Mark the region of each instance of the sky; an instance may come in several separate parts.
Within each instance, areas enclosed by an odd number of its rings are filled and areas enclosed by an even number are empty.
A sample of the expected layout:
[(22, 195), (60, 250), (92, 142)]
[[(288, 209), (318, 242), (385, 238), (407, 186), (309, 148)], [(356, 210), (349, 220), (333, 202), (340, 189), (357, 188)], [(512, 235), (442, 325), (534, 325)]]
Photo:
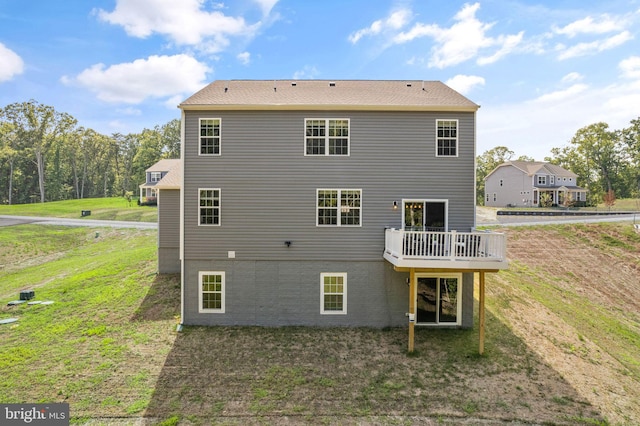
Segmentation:
[(325, 79), (440, 80), (481, 106), (477, 114), (477, 155), (497, 146), (506, 146), (518, 156), (526, 155), (540, 161), (551, 154), (551, 149), (566, 147), (579, 128), (603, 121), (613, 130), (628, 127), (632, 119), (640, 118), (640, 0), (485, 0), (465, 2), (437, 0), (93, 0), (0, 0), (0, 108), (12, 103), (33, 100), (74, 116), (80, 125), (107, 135), (137, 133), (180, 117), (179, 103), (212, 81), (222, 79)]

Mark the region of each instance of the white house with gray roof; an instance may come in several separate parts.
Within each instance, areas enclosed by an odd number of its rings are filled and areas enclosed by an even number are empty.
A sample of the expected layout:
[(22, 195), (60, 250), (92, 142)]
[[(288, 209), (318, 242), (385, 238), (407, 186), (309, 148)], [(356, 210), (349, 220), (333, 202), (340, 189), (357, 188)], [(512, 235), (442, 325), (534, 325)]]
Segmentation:
[(487, 175), (485, 179), (485, 206), (502, 207), (514, 207), (519, 206), (524, 207), (539, 206), (541, 194), (548, 194), (553, 205), (563, 205), (569, 202), (573, 205), (586, 202), (587, 190), (578, 186), (576, 174), (561, 167), (547, 162), (508, 161), (500, 165)]
[[(289, 80), (232, 80), (214, 82), (182, 102), (182, 173), (180, 187), (180, 228), (179, 258), (182, 276), (182, 323), (190, 325), (237, 325), (392, 326), (473, 327), (474, 273), (480, 273), (483, 290), (484, 273), (507, 268), (504, 234), (475, 231), (475, 158), (476, 104), (438, 81)], [(161, 211), (165, 197), (160, 190)]]

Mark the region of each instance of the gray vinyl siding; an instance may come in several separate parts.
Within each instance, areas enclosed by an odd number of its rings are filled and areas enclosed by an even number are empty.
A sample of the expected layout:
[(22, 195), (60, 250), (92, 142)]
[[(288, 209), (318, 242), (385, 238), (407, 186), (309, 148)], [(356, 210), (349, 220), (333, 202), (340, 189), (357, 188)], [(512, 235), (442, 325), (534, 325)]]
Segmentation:
[[(485, 202), (486, 206), (504, 207), (509, 205), (516, 206), (532, 205), (533, 195), (533, 178), (514, 166), (503, 166), (498, 169), (490, 176), (486, 179), (485, 186), (485, 191), (489, 196), (489, 200)], [(493, 194), (496, 193), (496, 201), (493, 201)], [(500, 180), (502, 180), (502, 186), (500, 186)], [(530, 200), (527, 204), (524, 200)]]
[[(401, 205), (401, 199), (449, 199), (449, 230), (468, 231), (474, 224), (474, 161), (475, 113), (312, 111), (259, 111), (203, 112), (185, 111), (184, 194), (185, 260), (225, 260), (229, 251), (236, 251), (236, 260), (327, 261), (380, 261), (384, 247), (384, 228), (389, 227), (402, 228), (403, 211), (391, 209), (394, 201)], [(304, 118), (350, 118), (350, 156), (304, 156)], [(358, 227), (316, 227), (316, 189), (362, 189), (362, 225)], [(436, 119), (459, 119), (458, 157), (435, 157)], [(198, 226), (198, 188), (219, 188), (221, 192), (221, 226)], [(199, 118), (221, 118), (221, 156), (199, 156)], [(285, 241), (292, 241), (291, 247), (285, 246)]]
[(158, 200), (158, 273), (173, 273), (180, 272), (181, 265), (179, 256), (180, 238), (180, 190), (175, 190), (164, 189), (159, 191)]

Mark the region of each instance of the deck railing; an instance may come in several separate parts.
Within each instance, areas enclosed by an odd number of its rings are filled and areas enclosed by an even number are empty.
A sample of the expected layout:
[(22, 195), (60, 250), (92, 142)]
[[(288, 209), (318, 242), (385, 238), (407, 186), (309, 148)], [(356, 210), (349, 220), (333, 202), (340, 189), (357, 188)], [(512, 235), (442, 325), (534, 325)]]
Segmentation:
[(504, 234), (491, 232), (463, 232), (451, 231), (447, 232), (411, 231), (392, 229), (387, 229), (385, 233), (385, 253), (399, 259), (416, 259), (482, 261), (494, 261), (502, 262), (506, 260), (506, 238)]

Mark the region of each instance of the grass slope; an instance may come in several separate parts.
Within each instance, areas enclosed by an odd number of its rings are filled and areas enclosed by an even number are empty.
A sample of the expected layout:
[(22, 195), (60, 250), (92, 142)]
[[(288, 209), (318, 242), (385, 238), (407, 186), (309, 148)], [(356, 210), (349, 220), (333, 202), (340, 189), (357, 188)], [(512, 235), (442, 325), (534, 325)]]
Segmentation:
[[(571, 267), (559, 268), (551, 260), (521, 255), (532, 237), (549, 245), (563, 242), (588, 257), (597, 252), (604, 260), (616, 259), (615, 270), (640, 268), (640, 240), (633, 234), (603, 225), (508, 229), (512, 269), (487, 276), (488, 301), (486, 356), (477, 355), (478, 330), (441, 330), (421, 328), (416, 331), (416, 353), (406, 354), (407, 329), (357, 329), (226, 327), (186, 327), (182, 333), (175, 333), (180, 294), (178, 277), (155, 275), (155, 232), (102, 229), (97, 239), (94, 230), (24, 225), (0, 229), (0, 257), (5, 266), (0, 272), (0, 319), (17, 316), (18, 322), (0, 326), (0, 402), (69, 402), (74, 422), (93, 419), (100, 423), (132, 424), (140, 416), (161, 424), (306, 424), (416, 424), (500, 421), (542, 424), (631, 424), (640, 422), (640, 413), (627, 401), (638, 396), (638, 313), (613, 296), (606, 301), (619, 304), (614, 308), (597, 310), (588, 290), (601, 284)], [(5, 306), (21, 289), (35, 286), (37, 300), (54, 300), (53, 305)], [(618, 407), (601, 403), (611, 399), (611, 385), (619, 392)], [(587, 242), (597, 238), (597, 247), (586, 250)]]
[(81, 218), (81, 210), (90, 210), (92, 215), (84, 217), (87, 219), (153, 222), (157, 222), (157, 208), (154, 206), (138, 206), (135, 199), (130, 205), (124, 198), (97, 198), (59, 201), (42, 203), (7, 205), (0, 205), (0, 215), (37, 216), (45, 216), (67, 218)]

